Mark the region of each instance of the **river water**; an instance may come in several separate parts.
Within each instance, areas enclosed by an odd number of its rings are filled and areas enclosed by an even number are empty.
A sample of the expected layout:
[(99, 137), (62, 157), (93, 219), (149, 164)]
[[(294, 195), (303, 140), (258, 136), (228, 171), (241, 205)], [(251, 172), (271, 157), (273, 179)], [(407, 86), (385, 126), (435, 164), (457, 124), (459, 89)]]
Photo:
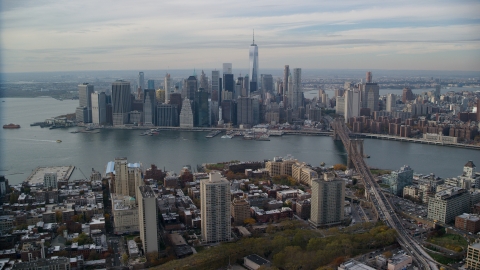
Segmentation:
[[(117, 157), (127, 157), (130, 162), (141, 162), (146, 167), (153, 163), (160, 168), (178, 172), (185, 165), (191, 165), (193, 169), (197, 164), (235, 160), (246, 161), (256, 161), (290, 154), (300, 161), (317, 166), (322, 162), (331, 165), (338, 163), (346, 163), (346, 152), (341, 142), (334, 142), (331, 137), (290, 135), (279, 137), (271, 137), (271, 141), (249, 141), (238, 138), (221, 140), (220, 135), (210, 139), (205, 138), (206, 132), (163, 131), (157, 136), (139, 136), (142, 131), (136, 130), (102, 130), (97, 134), (70, 133), (78, 128), (48, 130), (48, 128), (30, 127), (31, 123), (68, 113), (72, 113), (78, 105), (78, 100), (68, 100), (60, 101), (50, 98), (1, 98), (0, 103), (0, 125), (12, 123), (21, 125), (21, 129), (0, 129), (0, 174), (5, 175), (13, 185), (24, 181), (37, 166), (54, 166), (73, 165), (77, 167), (74, 173), (73, 178), (82, 178), (82, 174), (89, 176), (92, 168), (104, 172), (107, 163)], [(410, 165), (416, 172), (424, 174), (433, 173), (442, 177), (451, 177), (459, 175), (468, 160), (473, 160), (476, 165), (480, 166), (480, 151), (457, 148), (392, 141), (369, 139), (365, 139), (364, 152), (372, 157), (366, 161), (370, 166), (388, 169), (397, 169), (406, 164)], [(55, 141), (62, 140), (61, 144)]]

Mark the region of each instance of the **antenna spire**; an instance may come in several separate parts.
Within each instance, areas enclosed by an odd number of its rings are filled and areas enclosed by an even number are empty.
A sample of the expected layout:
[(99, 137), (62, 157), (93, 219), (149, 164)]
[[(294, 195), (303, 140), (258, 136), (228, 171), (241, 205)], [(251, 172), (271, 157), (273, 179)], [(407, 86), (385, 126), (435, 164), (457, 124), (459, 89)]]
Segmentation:
[(253, 44), (255, 44), (254, 39), (254, 28), (253, 31)]

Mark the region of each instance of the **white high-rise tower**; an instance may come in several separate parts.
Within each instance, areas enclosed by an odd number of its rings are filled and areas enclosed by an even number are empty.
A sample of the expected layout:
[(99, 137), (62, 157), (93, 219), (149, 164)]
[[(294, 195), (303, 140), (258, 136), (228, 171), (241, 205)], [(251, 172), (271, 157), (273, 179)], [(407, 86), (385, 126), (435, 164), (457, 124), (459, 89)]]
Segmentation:
[(253, 92), (258, 90), (258, 48), (254, 41), (254, 34), (253, 36), (253, 43), (250, 45), (249, 50), (249, 70), (250, 88), (250, 92)]

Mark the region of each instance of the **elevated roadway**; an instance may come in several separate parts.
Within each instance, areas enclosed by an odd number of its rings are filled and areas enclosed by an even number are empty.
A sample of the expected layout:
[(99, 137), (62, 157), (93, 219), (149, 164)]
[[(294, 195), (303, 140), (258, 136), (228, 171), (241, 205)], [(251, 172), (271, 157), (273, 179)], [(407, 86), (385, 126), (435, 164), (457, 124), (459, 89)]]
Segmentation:
[(340, 139), (343, 143), (347, 151), (350, 162), (355, 168), (358, 174), (360, 174), (365, 186), (366, 191), (377, 211), (380, 219), (381, 219), (390, 227), (396, 230), (398, 234), (397, 241), (413, 258), (414, 262), (422, 269), (429, 269), (438, 270), (437, 262), (431, 258), (414, 238), (410, 236), (409, 232), (404, 228), (402, 223), (395, 213), (393, 208), (389, 201), (380, 190), (380, 189), (363, 158), (363, 149), (358, 150), (358, 143), (351, 144), (350, 139), (350, 132), (343, 122), (337, 120), (331, 123), (334, 130), (334, 139)]

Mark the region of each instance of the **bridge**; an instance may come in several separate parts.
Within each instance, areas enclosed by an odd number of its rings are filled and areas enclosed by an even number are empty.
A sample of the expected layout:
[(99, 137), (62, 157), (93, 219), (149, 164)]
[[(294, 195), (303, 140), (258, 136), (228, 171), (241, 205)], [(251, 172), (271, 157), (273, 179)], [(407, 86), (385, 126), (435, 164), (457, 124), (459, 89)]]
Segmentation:
[(341, 140), (347, 150), (348, 160), (348, 168), (355, 168), (357, 172), (361, 177), (364, 183), (366, 195), (372, 202), (375, 207), (379, 217), (390, 227), (396, 230), (398, 234), (397, 241), (412, 257), (415, 263), (422, 269), (429, 269), (438, 270), (437, 263), (429, 254), (425, 252), (418, 242), (414, 239), (404, 227), (402, 222), (397, 216), (390, 202), (380, 190), (380, 189), (364, 160), (363, 151), (363, 140), (355, 139), (350, 138), (351, 133), (342, 121), (336, 120), (331, 123), (334, 130), (333, 135), (334, 140)]

